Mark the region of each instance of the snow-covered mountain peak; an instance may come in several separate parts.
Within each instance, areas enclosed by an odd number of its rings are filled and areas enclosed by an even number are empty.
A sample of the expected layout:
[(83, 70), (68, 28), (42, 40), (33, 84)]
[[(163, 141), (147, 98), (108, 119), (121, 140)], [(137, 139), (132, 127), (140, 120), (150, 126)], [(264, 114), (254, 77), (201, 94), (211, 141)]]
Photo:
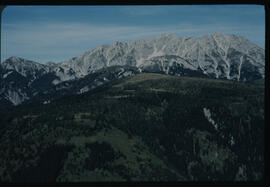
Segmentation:
[(29, 60), (24, 59), (24, 58), (13, 56), (9, 58), (2, 62), (3, 66), (4, 64), (9, 65), (28, 65), (28, 66), (30, 65), (39, 64), (39, 63)]
[(44, 63), (49, 66), (54, 66), (58, 64), (52, 61), (47, 61), (49, 62)]
[(117, 41), (113, 43), (113, 46), (123, 46), (125, 44), (119, 41)]
[(225, 37), (229, 35), (227, 34), (226, 34), (219, 32), (214, 32), (212, 35), (212, 36), (217, 37)]
[[(168, 33), (163, 33), (151, 40), (138, 40), (126, 43), (118, 41), (110, 45), (103, 45), (86, 52), (79, 56), (57, 64), (53, 63), (49, 63), (45, 65), (16, 57), (12, 57), (3, 62), (6, 69), (13, 69), (24, 75), (26, 70), (35, 70), (45, 69), (47, 73), (48, 70), (55, 73), (59, 77), (60, 81), (63, 81), (76, 78), (80, 78), (96, 71), (102, 68), (113, 66), (123, 66), (125, 65), (139, 67), (144, 67), (144, 64), (154, 64), (155, 62), (171, 66), (174, 64), (172, 59), (176, 60), (178, 64), (186, 64), (191, 63), (190, 67), (196, 67), (202, 70), (206, 74), (215, 74), (215, 78), (222, 77), (229, 79), (240, 79), (240, 74), (242, 65), (251, 64), (257, 68), (256, 71), (260, 71), (261, 75), (264, 71), (264, 50), (243, 37), (239, 37), (234, 35), (217, 32), (216, 33), (197, 38), (193, 37), (177, 37), (176, 35)], [(170, 58), (171, 63), (167, 63), (168, 58), (163, 58), (161, 57), (168, 55), (177, 56), (187, 61), (184, 63), (178, 58)], [(231, 75), (233, 70), (238, 75)], [(160, 61), (156, 59), (160, 57)]]
[(20, 65), (18, 64), (30, 66), (32, 65), (33, 66), (41, 66), (43, 65), (39, 63), (34, 61), (25, 59), (20, 57), (13, 56), (9, 58), (2, 62), (2, 64), (9, 64)]
[(33, 61), (25, 59), (18, 57), (13, 56), (5, 60), (5, 61), (1, 63), (2, 67), (6, 70), (11, 70), (15, 71), (23, 76), (28, 78), (30, 81), (31, 82), (35, 80), (37, 78), (49, 72), (50, 71), (50, 67), (47, 65), (38, 63), (38, 62)]
[[(153, 63), (153, 57), (161, 57), (164, 55), (175, 55), (185, 59), (192, 64), (192, 67), (197, 67), (202, 70), (207, 74), (208, 71), (216, 74), (215, 77), (224, 77), (231, 79), (230, 73), (231, 63), (235, 63), (239, 64), (241, 58), (255, 65), (260, 63), (260, 72), (263, 72), (264, 55), (264, 50), (244, 38), (229, 34), (224, 34), (217, 32), (216, 33), (197, 38), (193, 37), (177, 37), (176, 35), (168, 33), (163, 33), (151, 40), (138, 40), (126, 43), (123, 43), (118, 41), (109, 46), (101, 46), (87, 52), (76, 58), (63, 63), (66, 67), (73, 69), (76, 75), (83, 76), (87, 75), (90, 72), (94, 72), (101, 68), (117, 65), (127, 65), (131, 66), (142, 67), (144, 63), (149, 63), (148, 60), (152, 59), (150, 63)], [(169, 65), (174, 63), (167, 63), (163, 63)]]
[(25, 59), (23, 58), (13, 56), (9, 58), (2, 62), (2, 64), (5, 68), (10, 69), (22, 68), (25, 69), (25, 68), (30, 69), (38, 69), (45, 68), (46, 65), (44, 65), (34, 61)]
[(23, 59), (19, 57), (13, 56), (11, 56), (11, 57), (5, 60), (5, 62), (11, 63), (16, 62), (21, 62)]

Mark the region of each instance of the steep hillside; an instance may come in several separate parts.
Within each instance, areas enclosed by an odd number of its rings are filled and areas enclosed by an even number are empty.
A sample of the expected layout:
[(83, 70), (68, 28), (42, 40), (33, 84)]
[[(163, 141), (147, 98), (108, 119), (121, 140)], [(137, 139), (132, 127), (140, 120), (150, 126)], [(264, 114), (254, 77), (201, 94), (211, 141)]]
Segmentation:
[(105, 84), (81, 95), (69, 96), (48, 104), (35, 105), (31, 104), (18, 106), (0, 110), (0, 181), (142, 181), (223, 180), (259, 180), (263, 178), (264, 156), (264, 86), (231, 81), (192, 77), (180, 77), (147, 73), (119, 79)]

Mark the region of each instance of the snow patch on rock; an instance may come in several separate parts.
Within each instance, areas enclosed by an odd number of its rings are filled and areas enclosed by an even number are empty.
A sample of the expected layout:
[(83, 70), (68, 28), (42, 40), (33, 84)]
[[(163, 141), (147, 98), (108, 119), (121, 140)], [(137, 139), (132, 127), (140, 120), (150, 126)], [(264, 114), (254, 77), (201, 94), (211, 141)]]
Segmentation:
[(28, 99), (29, 99), (29, 98), (26, 93), (23, 92), (19, 89), (18, 91), (14, 91), (8, 90), (9, 91), (5, 94), (5, 98), (13, 103), (15, 106), (22, 103), (24, 101)]
[(78, 93), (79, 94), (85, 93), (86, 92), (90, 90), (89, 86), (84, 86), (86, 87), (81, 88)]
[(13, 72), (11, 71), (8, 72), (3, 75), (3, 78), (5, 78), (10, 74)]
[(203, 111), (206, 118), (213, 126), (215, 129), (216, 130), (218, 130), (218, 125), (211, 117), (211, 113), (210, 109), (204, 108), (203, 107)]

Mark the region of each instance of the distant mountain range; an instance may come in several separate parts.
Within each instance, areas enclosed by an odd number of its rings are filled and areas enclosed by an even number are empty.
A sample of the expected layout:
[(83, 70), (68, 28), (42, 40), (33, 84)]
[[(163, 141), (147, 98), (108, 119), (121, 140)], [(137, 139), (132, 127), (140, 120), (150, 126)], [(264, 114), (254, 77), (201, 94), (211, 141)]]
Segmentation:
[(63, 62), (42, 64), (29, 60), (17, 57), (11, 57), (0, 64), (0, 106), (3, 107), (21, 104), (24, 102), (36, 102), (45, 104), (66, 95), (79, 94), (90, 90), (109, 81), (134, 74), (138, 74), (144, 72), (159, 73), (180, 76), (190, 76), (232, 80), (248, 82), (263, 82), (264, 78), (265, 64), (265, 52), (264, 48), (257, 46), (245, 38), (227, 34), (215, 33), (212, 35), (207, 35), (200, 38), (188, 37), (180, 37), (170, 34), (163, 34), (158, 36), (152, 40), (139, 40), (127, 43), (116, 42), (112, 45), (105, 45), (98, 47), (79, 56)]

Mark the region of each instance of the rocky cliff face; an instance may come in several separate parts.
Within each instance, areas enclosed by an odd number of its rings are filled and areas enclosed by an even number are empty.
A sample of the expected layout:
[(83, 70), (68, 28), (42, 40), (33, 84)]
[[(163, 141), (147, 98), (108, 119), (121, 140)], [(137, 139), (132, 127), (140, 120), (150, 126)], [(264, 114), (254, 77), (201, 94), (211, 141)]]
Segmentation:
[[(127, 43), (117, 42), (110, 46), (105, 45), (84, 53), (80, 56), (57, 64), (53, 63), (42, 64), (16, 57), (12, 57), (1, 63), (0, 102), (7, 102), (16, 105), (28, 99), (41, 92), (65, 81), (76, 80), (105, 68), (116, 66), (127, 66), (135, 68), (140, 72), (154, 72), (182, 76), (204, 76), (214, 78), (251, 82), (264, 79), (264, 74), (265, 58), (264, 49), (252, 43), (245, 38), (232, 35), (217, 33), (211, 35), (207, 35), (200, 38), (188, 37), (180, 37), (170, 34), (162, 34), (152, 40), (140, 40)], [(18, 81), (18, 79), (23, 80), (25, 83), (14, 86), (13, 83)], [(92, 85), (84, 85), (83, 87), (88, 86)]]
[[(259, 79), (264, 77), (264, 49), (251, 43), (247, 39), (233, 35), (227, 35), (219, 33), (212, 34), (199, 38), (187, 37), (179, 38), (170, 34), (163, 34), (152, 40), (142, 40), (126, 43), (117, 42), (110, 46), (101, 46), (76, 58), (61, 63), (62, 67), (67, 70), (71, 69), (79, 76), (83, 76), (100, 68), (117, 65), (126, 65), (135, 66), (142, 69), (150, 65), (156, 64), (164, 73), (168, 73), (168, 70), (176, 64), (182, 64), (185, 68), (193, 70), (202, 70), (206, 74), (216, 78), (222, 78), (236, 80), (249, 81), (255, 78)], [(169, 60), (165, 57), (169, 55), (175, 58)], [(254, 76), (250, 76), (250, 74), (254, 74)]]

